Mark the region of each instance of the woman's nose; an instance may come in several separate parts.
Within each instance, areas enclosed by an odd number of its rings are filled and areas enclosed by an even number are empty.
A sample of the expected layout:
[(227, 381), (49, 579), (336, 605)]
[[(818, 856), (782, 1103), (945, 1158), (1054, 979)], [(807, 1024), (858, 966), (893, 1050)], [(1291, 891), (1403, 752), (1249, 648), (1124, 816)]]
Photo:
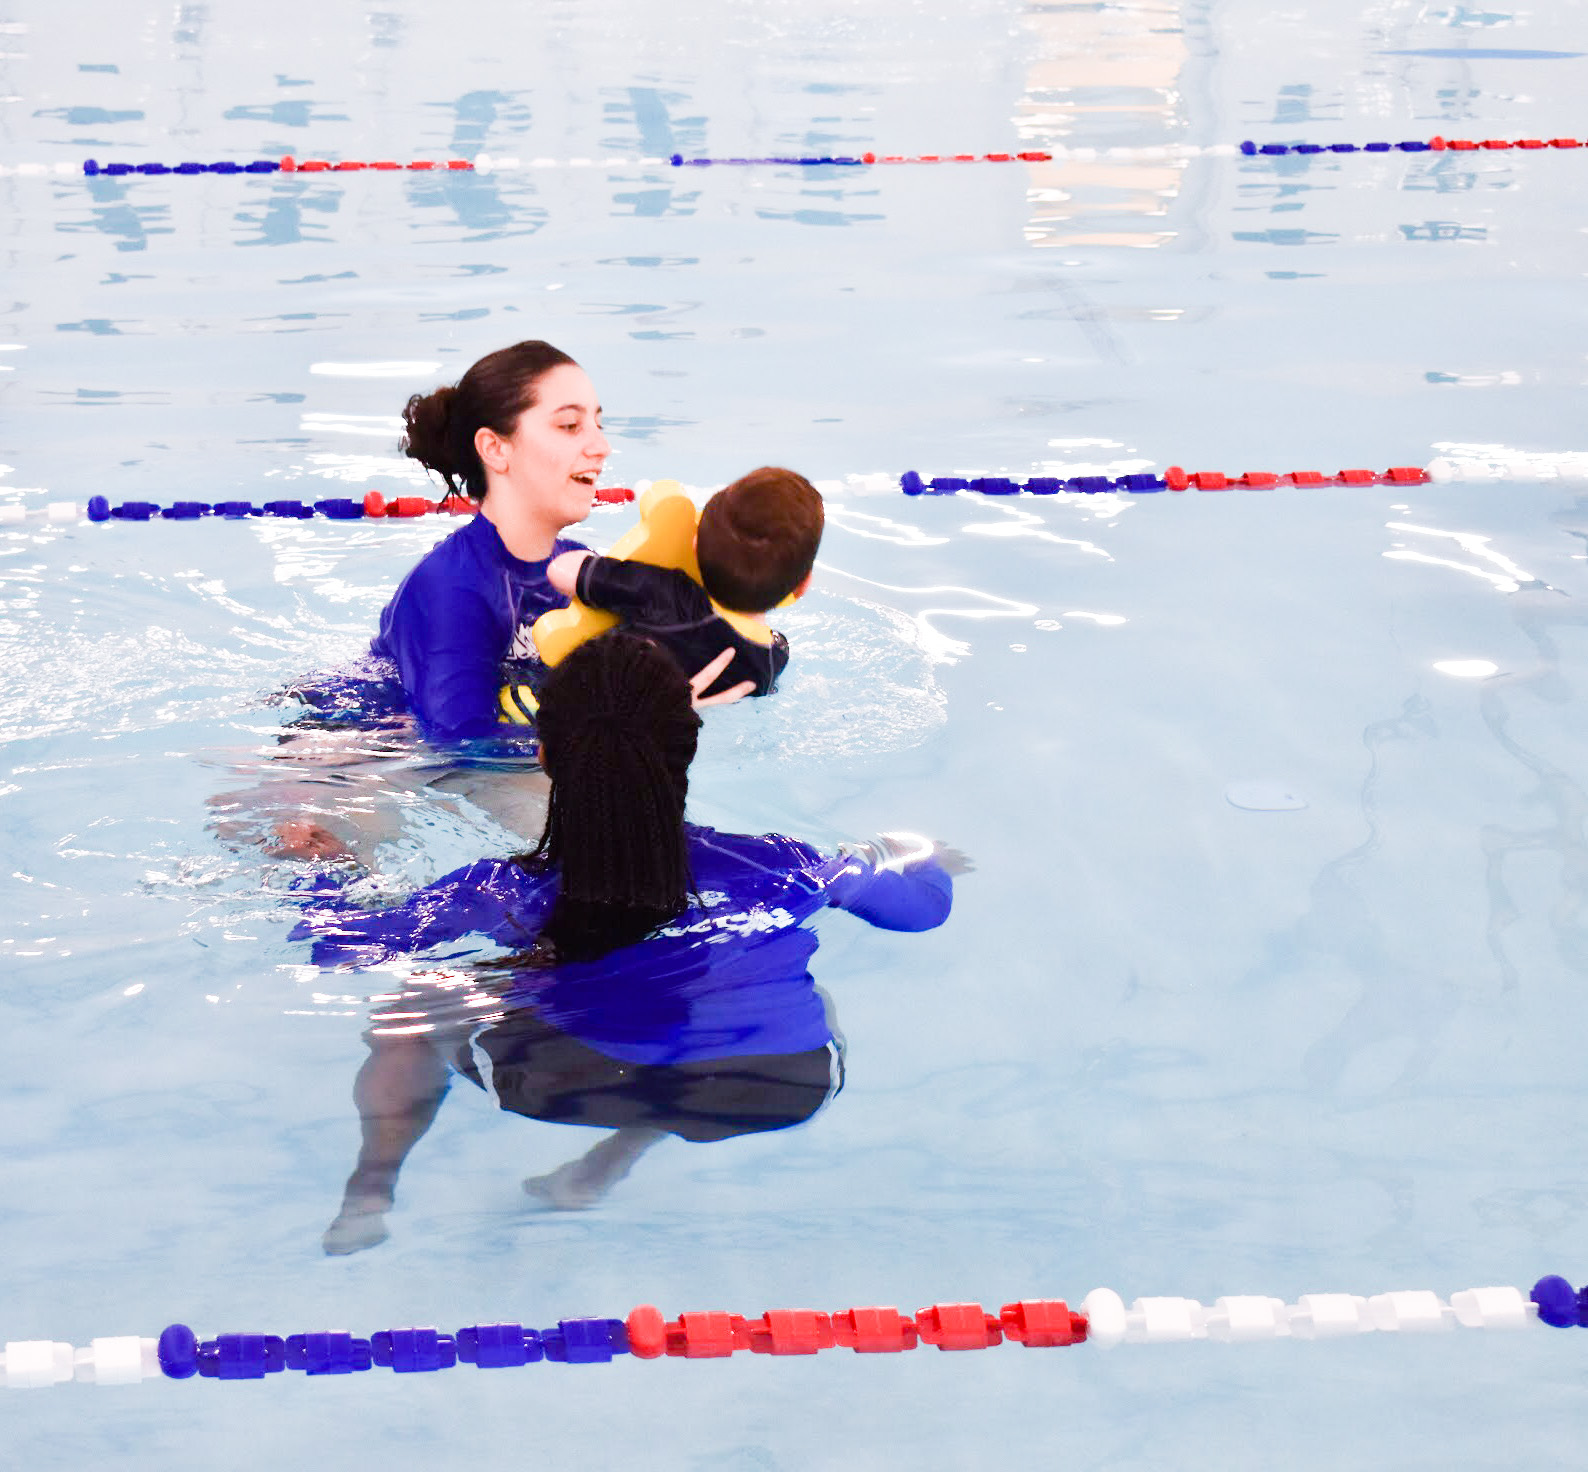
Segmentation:
[(610, 456), (611, 447), (602, 430), (598, 429), (593, 442), (589, 449), (591, 454), (604, 460)]

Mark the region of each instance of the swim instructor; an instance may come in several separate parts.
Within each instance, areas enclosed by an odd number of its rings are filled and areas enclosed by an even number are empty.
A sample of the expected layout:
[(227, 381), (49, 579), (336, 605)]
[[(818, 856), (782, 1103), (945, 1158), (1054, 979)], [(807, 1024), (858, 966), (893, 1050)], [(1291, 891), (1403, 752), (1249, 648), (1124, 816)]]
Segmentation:
[(411, 397), (405, 407), (403, 451), (479, 506), (479, 513), (434, 547), (406, 577), (381, 615), (371, 654), (393, 664), (408, 706), (428, 740), (446, 742), (489, 735), (499, 730), (498, 698), (506, 661), (535, 656), (531, 627), (539, 616), (567, 601), (545, 579), (547, 563), (561, 552), (586, 549), (560, 533), (585, 519), (594, 504), (596, 482), (610, 451), (595, 390), (586, 372), (568, 355), (544, 341), (530, 340), (487, 354), (454, 385)]
[(565, 602), (544, 578), (549, 558), (580, 546), (559, 533), (585, 519), (594, 503), (595, 483), (611, 450), (601, 427), (601, 410), (589, 377), (567, 354), (543, 341), (525, 341), (489, 354), (474, 364), (455, 385), (412, 396), (405, 407), (402, 450), (479, 505), (479, 513), (433, 548), (405, 578), (382, 615), (370, 653), (393, 664), (407, 701), (427, 738), (448, 741), (492, 734), (498, 725), (497, 700), (504, 660), (534, 653), (529, 628), (541, 614)]

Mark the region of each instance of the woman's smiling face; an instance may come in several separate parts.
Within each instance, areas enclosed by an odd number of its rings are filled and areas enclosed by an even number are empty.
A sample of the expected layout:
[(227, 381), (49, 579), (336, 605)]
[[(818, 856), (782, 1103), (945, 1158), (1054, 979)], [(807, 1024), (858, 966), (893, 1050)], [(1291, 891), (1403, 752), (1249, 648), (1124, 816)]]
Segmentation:
[(584, 520), (594, 503), (596, 480), (611, 449), (601, 428), (601, 408), (588, 375), (577, 365), (561, 364), (544, 373), (535, 384), (535, 403), (521, 412), (508, 437), (483, 428), (475, 442), (486, 470), (491, 496), (504, 495), (523, 506), (534, 519), (559, 528)]

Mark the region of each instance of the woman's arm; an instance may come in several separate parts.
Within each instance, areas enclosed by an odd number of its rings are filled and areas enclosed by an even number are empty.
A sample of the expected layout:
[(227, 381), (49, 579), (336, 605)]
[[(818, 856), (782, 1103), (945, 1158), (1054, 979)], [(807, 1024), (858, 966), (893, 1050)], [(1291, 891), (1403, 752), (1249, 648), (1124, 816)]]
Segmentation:
[(431, 741), (448, 742), (496, 734), (500, 717), (497, 708), (501, 661), (506, 653), (495, 613), (483, 594), (453, 595), (429, 605), (424, 620), (409, 620), (391, 643), (401, 680), (423, 734)]
[(558, 554), (548, 563), (546, 574), (547, 580), (556, 591), (570, 599), (575, 596), (579, 572), (583, 564), (595, 555), (586, 549)]

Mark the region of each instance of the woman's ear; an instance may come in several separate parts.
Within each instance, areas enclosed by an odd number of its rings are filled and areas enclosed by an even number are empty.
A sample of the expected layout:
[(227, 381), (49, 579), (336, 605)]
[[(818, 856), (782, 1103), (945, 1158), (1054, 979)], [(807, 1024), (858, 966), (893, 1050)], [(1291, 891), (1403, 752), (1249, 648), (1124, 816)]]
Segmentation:
[(506, 443), (498, 433), (489, 427), (482, 427), (475, 432), (474, 443), (476, 452), (485, 468), (504, 475), (508, 468), (508, 457)]

